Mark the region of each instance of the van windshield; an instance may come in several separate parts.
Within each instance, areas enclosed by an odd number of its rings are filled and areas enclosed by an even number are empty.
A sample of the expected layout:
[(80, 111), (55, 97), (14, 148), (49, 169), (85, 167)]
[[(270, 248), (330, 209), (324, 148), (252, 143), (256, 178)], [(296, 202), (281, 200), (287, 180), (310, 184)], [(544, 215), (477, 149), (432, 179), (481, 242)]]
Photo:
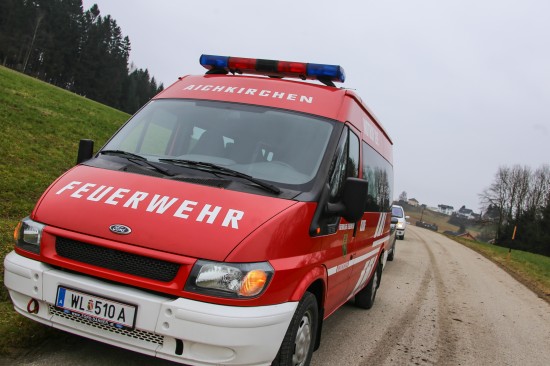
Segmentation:
[(288, 185), (303, 185), (313, 180), (319, 168), (334, 128), (334, 122), (329, 120), (283, 110), (264, 107), (221, 102), (186, 100), (163, 99), (152, 101), (132, 118), (105, 146), (104, 150), (119, 150), (140, 155), (151, 161), (164, 161), (161, 159), (178, 159), (215, 164), (249, 175), (255, 178)]

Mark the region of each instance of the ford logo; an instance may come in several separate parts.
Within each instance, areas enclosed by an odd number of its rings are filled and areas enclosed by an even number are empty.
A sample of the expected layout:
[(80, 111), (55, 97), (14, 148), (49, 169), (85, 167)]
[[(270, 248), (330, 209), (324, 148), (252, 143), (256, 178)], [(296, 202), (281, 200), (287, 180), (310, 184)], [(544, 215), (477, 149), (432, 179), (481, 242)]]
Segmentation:
[(131, 233), (132, 231), (130, 227), (120, 224), (114, 224), (109, 227), (109, 229), (110, 231), (116, 234), (123, 235), (127, 235)]

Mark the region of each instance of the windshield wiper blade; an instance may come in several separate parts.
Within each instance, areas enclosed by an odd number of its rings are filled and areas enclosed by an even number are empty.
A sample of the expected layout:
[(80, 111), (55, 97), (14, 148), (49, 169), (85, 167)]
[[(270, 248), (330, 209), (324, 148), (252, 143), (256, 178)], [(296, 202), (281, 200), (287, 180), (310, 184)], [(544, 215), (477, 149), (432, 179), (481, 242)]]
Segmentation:
[(210, 171), (240, 178), (247, 180), (267, 190), (276, 194), (280, 194), (281, 190), (276, 186), (265, 182), (261, 180), (235, 170), (211, 163), (191, 160), (179, 159), (159, 159), (159, 161), (166, 162), (193, 168), (197, 168), (201, 170)]
[(144, 157), (140, 155), (128, 152), (121, 150), (103, 150), (98, 153), (102, 154), (113, 155), (117, 155), (125, 158), (135, 164), (140, 165), (145, 164), (150, 167), (163, 174), (169, 176), (174, 176), (175, 174), (168, 171), (150, 162)]
[(103, 150), (98, 153), (102, 154), (113, 155), (117, 155), (128, 158), (132, 158), (137, 159), (141, 161), (145, 161), (148, 160), (144, 157), (136, 154), (121, 150)]

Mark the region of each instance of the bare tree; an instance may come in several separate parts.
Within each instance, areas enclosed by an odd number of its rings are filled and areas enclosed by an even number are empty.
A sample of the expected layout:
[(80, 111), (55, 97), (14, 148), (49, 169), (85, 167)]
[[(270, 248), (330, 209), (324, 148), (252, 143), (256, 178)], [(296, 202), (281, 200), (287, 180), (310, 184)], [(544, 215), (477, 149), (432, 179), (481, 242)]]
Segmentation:
[(508, 217), (509, 221), (516, 220), (521, 216), (524, 211), (526, 206), (528, 193), (529, 193), (531, 176), (531, 169), (527, 166), (514, 165), (511, 170), (510, 189), (510, 205)]
[(532, 174), (530, 187), (525, 208), (527, 212), (533, 212), (535, 217), (540, 218), (543, 209), (550, 198), (550, 165), (543, 165)]
[(508, 211), (509, 195), (510, 177), (511, 175), (510, 168), (504, 167), (499, 167), (496, 174), (493, 183), (480, 194), (480, 202), (484, 211), (487, 211), (490, 206), (497, 209), (498, 217), (496, 224), (496, 229), (495, 236), (497, 240), (499, 239), (502, 227), (505, 222), (505, 216)]
[(494, 179), (493, 183), (480, 194), (480, 202), (485, 212), (490, 208), (494, 212), (495, 208), (498, 213), (498, 218), (496, 224), (496, 239), (499, 240), (505, 226), (510, 225), (515, 225), (523, 217), (527, 214), (531, 214), (533, 218), (540, 217), (544, 208), (550, 197), (550, 168), (547, 164), (533, 172), (530, 167), (526, 166), (515, 165), (512, 167), (499, 167)]

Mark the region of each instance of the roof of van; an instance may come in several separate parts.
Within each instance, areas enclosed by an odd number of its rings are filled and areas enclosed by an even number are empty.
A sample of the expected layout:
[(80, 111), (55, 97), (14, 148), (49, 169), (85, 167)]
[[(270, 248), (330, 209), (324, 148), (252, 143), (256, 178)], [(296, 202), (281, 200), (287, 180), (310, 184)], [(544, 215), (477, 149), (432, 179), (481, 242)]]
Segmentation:
[(322, 85), (315, 82), (309, 82), (259, 76), (253, 76), (208, 74), (206, 75), (190, 75), (182, 77), (176, 82), (155, 97), (154, 99), (177, 98), (212, 100), (259, 105), (264, 105), (276, 108), (286, 109), (326, 117), (335, 120), (339, 120), (342, 105), (346, 95), (354, 99), (377, 125), (391, 143), (389, 136), (377, 119), (354, 91), (346, 89)]

